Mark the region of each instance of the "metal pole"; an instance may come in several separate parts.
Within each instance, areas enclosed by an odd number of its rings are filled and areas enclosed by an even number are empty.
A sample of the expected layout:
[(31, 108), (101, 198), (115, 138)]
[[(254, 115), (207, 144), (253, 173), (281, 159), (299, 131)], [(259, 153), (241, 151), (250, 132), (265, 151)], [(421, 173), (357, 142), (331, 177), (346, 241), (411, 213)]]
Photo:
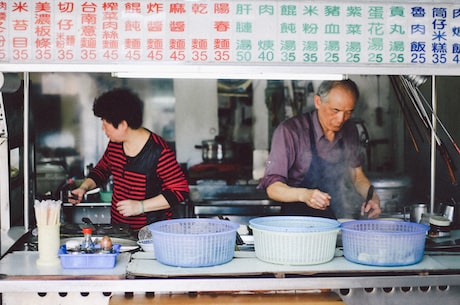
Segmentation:
[(431, 145), (431, 176), (430, 174), (431, 179), (430, 184), (431, 182), (430, 195), (430, 213), (434, 212), (435, 191), (436, 171), (436, 129), (437, 125), (436, 116), (437, 107), (436, 90), (436, 82), (435, 75), (432, 75), (432, 119), (431, 117), (432, 122)]
[(29, 140), (29, 79), (29, 73), (24, 71), (24, 116), (23, 120), (24, 122), (23, 129), (24, 153), (23, 151), (24, 158), (23, 162), (24, 172), (24, 218), (24, 227), (26, 231), (29, 227)]

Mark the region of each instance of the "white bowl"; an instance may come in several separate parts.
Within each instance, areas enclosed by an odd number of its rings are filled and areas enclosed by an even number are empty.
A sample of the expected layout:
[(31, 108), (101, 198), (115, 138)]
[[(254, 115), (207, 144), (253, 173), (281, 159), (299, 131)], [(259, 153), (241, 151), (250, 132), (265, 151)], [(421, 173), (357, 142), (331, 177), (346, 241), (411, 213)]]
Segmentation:
[(137, 244), (141, 247), (144, 252), (153, 252), (154, 250), (153, 244), (153, 240), (151, 239), (147, 239), (145, 240), (141, 240), (137, 241)]

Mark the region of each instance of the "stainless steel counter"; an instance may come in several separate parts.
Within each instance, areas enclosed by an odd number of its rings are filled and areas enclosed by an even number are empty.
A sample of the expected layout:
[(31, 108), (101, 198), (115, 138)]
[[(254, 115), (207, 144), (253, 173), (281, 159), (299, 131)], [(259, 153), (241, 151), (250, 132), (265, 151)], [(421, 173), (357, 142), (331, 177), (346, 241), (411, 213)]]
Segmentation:
[[(252, 251), (236, 251), (233, 261), (223, 265), (203, 268), (180, 268), (162, 265), (154, 259), (154, 253), (138, 252), (130, 255), (127, 263), (126, 256), (120, 257), (116, 268), (124, 269), (95, 271), (87, 270), (72, 271), (53, 269), (37, 269), (33, 254), (13, 253), (6, 256), (0, 263), (0, 272), (2, 276), (0, 288), (4, 300), (20, 293), (23, 298), (28, 295), (33, 298), (39, 293), (47, 292), (50, 296), (57, 294), (77, 294), (85, 292), (85, 304), (92, 304), (86, 294), (117, 293), (131, 292), (136, 293), (152, 292), (180, 294), (192, 292), (211, 292), (218, 293), (251, 292), (264, 293), (303, 292), (313, 290), (331, 290), (337, 293), (346, 304), (433, 304), (442, 298), (443, 305), (457, 304), (460, 296), (460, 255), (456, 253), (437, 255), (426, 255), (420, 263), (411, 266), (393, 267), (377, 267), (355, 264), (344, 259), (339, 251), (330, 263), (308, 266), (289, 266), (266, 263), (256, 259)], [(100, 304), (100, 298), (96, 298), (95, 304)], [(68, 303), (75, 302), (75, 296)]]

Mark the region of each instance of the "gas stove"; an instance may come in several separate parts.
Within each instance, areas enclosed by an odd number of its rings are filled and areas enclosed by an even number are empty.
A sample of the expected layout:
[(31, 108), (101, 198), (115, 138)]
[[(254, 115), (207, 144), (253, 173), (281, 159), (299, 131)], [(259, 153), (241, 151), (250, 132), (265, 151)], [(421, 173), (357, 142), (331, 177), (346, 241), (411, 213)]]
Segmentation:
[(91, 227), (93, 231), (93, 236), (102, 236), (107, 235), (111, 237), (118, 238), (130, 238), (135, 237), (133, 232), (129, 226), (125, 224), (85, 224), (69, 223), (65, 223), (67, 224), (62, 224), (60, 230), (61, 238), (65, 237), (69, 237), (82, 236), (82, 229), (85, 227)]

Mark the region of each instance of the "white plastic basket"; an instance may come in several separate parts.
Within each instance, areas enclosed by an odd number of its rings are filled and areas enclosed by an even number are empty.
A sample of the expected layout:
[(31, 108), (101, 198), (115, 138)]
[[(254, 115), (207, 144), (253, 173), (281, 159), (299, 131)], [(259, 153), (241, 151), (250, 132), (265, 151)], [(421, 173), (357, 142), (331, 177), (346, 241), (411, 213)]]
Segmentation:
[(292, 265), (311, 265), (324, 263), (330, 261), (334, 256), (336, 246), (337, 236), (340, 229), (340, 223), (336, 220), (318, 217), (298, 216), (272, 216), (270, 217), (261, 217), (250, 220), (250, 226), (253, 232), (255, 252), (257, 258), (264, 261), (277, 264)]
[(181, 219), (177, 219), (161, 221), (149, 225), (153, 238), (153, 244), (155, 256), (159, 262), (167, 265), (183, 267), (203, 267), (223, 264), (230, 261), (233, 257), (235, 248), (236, 234), (239, 224), (234, 222), (223, 220), (200, 218), (185, 218)]
[(358, 220), (342, 223), (342, 237), (344, 257), (350, 261), (361, 264), (380, 266), (401, 266), (415, 264), (422, 260), (424, 254), (426, 234), (428, 227), (422, 224), (407, 222), (383, 220)]

